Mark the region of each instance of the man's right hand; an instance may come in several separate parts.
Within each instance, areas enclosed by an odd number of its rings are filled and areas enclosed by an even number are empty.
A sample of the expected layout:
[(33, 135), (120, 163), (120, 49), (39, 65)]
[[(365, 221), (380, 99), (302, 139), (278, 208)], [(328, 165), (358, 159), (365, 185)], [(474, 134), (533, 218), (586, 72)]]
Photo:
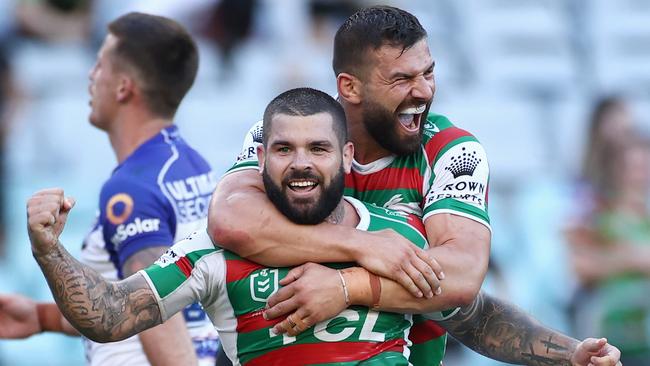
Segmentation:
[(435, 294), (441, 294), (440, 280), (444, 279), (444, 274), (441, 266), (423, 250), (415, 246), (408, 240), (394, 231), (387, 229), (368, 233), (375, 236), (374, 242), (370, 245), (359, 246), (358, 252), (355, 256), (357, 263), (369, 271), (383, 277), (391, 279), (399, 283), (416, 297), (426, 296), (430, 298)]
[(0, 338), (7, 339), (21, 339), (26, 338), (41, 332), (41, 326), (39, 322), (37, 311), (37, 303), (28, 298), (17, 294), (9, 295), (0, 294)]
[(28, 234), (32, 245), (32, 252), (36, 255), (48, 253), (51, 249), (57, 245), (59, 237), (63, 229), (67, 219), (68, 214), (74, 205), (75, 201), (69, 197), (65, 197), (63, 189), (57, 188), (52, 188), (39, 191), (32, 195), (27, 203)]

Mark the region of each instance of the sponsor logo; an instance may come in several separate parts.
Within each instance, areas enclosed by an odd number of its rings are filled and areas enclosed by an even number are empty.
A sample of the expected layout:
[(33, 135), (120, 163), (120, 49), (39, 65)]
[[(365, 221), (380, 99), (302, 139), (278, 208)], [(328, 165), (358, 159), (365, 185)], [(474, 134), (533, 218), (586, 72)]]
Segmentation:
[(264, 269), (252, 275), (250, 279), (250, 284), (251, 298), (256, 301), (266, 303), (266, 300), (277, 291), (279, 279), (278, 278), (279, 269)]
[(199, 220), (207, 216), (211, 193), (216, 185), (217, 178), (214, 172), (203, 174), (165, 183), (165, 187), (175, 201), (180, 222), (186, 222)]
[(473, 176), (475, 170), (478, 165), (482, 159), (476, 156), (477, 152), (475, 151), (469, 152), (466, 147), (462, 147), (462, 148), (458, 155), (451, 157), (451, 162), (449, 166), (445, 167), (445, 170), (451, 172), (455, 179), (461, 176)]
[(153, 263), (163, 268), (167, 267), (169, 265), (174, 263), (180, 259), (180, 256), (176, 253), (170, 248), (171, 249), (167, 249), (165, 253), (157, 260)]
[(134, 221), (128, 224), (122, 224), (117, 227), (114, 235), (112, 236), (111, 241), (114, 245), (118, 245), (128, 238), (140, 234), (158, 231), (160, 226), (160, 219), (151, 218), (142, 220), (138, 216)]
[(133, 210), (134, 202), (130, 195), (124, 193), (120, 193), (111, 197), (108, 201), (106, 207), (106, 216), (110, 223), (114, 225), (119, 225), (125, 222), (131, 214)]
[(424, 129), (430, 131), (434, 133), (440, 132), (440, 129), (434, 124), (430, 122), (426, 122), (424, 126)]
[(253, 142), (259, 143), (263, 143), (263, 127), (264, 126), (260, 125), (251, 131), (250, 132), (253, 138)]
[(237, 157), (237, 163), (248, 160), (256, 156), (257, 155), (256, 150), (257, 148), (253, 146), (249, 146), (240, 152), (240, 153)]

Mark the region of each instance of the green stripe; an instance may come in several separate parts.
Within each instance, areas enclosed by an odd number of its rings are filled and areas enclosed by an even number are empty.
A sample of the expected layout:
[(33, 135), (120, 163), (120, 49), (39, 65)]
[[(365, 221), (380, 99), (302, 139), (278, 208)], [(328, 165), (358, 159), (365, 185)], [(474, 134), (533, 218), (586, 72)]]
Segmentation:
[(393, 217), (399, 222), (392, 222), (383, 218), (376, 216), (376, 214), (372, 214), (374, 218), (381, 218), (383, 222), (378, 224), (377, 220), (371, 220), (368, 231), (377, 231), (389, 228), (392, 229), (410, 241), (415, 245), (420, 248), (425, 248), (427, 245), (426, 239), (422, 235), (421, 233), (405, 222), (405, 218)]
[(355, 365), (372, 366), (403, 366), (408, 365), (408, 361), (403, 354), (396, 352), (384, 352), (366, 360), (359, 361), (317, 364), (323, 366), (351, 366)]
[(469, 204), (459, 201), (453, 198), (447, 198), (437, 201), (430, 205), (425, 208), (424, 213), (425, 217), (429, 212), (442, 209), (446, 209), (456, 211), (470, 215), (489, 224), (490, 222), (489, 217), (486, 211)]
[[(188, 279), (183, 272), (179, 269), (174, 262), (163, 267), (155, 263), (144, 270), (148, 275), (153, 283), (156, 290), (161, 298), (164, 298), (180, 286)], [(193, 269), (196, 262), (206, 255), (217, 251), (214, 249), (204, 249), (192, 252), (186, 255)]]
[(225, 172), (227, 173), (243, 168), (254, 167), (258, 167), (258, 161), (256, 160), (254, 161), (245, 161), (240, 163), (236, 163), (229, 169)]
[(410, 347), (411, 353), (409, 360), (415, 366), (439, 366), (444, 356), (447, 335), (445, 335), (424, 343), (413, 345)]

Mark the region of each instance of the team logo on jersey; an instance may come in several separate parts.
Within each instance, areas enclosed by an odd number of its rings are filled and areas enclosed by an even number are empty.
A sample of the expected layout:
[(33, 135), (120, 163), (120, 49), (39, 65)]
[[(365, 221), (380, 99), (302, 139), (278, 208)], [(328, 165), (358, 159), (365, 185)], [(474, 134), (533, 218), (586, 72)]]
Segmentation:
[(384, 202), (383, 208), (387, 209), (387, 214), (392, 215), (405, 217), (409, 214), (417, 214), (421, 215), (422, 212), (417, 202), (404, 202), (402, 194), (396, 194), (389, 199), (385, 204)]
[(256, 301), (266, 303), (267, 299), (276, 292), (279, 286), (278, 284), (279, 280), (279, 273), (278, 269), (264, 269), (250, 276), (250, 284), (251, 298)]
[(131, 214), (133, 210), (134, 202), (130, 195), (123, 193), (118, 193), (111, 197), (108, 201), (106, 207), (106, 216), (110, 223), (114, 225), (119, 225), (125, 222)]
[(451, 172), (455, 179), (461, 176), (473, 176), (474, 172), (476, 168), (482, 160), (480, 157), (477, 157), (477, 151), (471, 151), (466, 148), (468, 147), (462, 147), (461, 151), (455, 156), (451, 156), (451, 161), (449, 166), (445, 167), (445, 170)]

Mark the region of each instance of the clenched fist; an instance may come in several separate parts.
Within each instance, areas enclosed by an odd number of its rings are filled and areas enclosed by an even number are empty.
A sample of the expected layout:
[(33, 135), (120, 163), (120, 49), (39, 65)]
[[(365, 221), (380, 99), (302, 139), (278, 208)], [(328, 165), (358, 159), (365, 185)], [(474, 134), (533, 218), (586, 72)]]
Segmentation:
[(63, 189), (57, 188), (51, 188), (36, 192), (27, 202), (28, 233), (32, 246), (32, 251), (36, 257), (47, 253), (57, 245), (59, 237), (66, 223), (67, 217), (75, 202), (73, 198), (69, 197), (65, 197)]

